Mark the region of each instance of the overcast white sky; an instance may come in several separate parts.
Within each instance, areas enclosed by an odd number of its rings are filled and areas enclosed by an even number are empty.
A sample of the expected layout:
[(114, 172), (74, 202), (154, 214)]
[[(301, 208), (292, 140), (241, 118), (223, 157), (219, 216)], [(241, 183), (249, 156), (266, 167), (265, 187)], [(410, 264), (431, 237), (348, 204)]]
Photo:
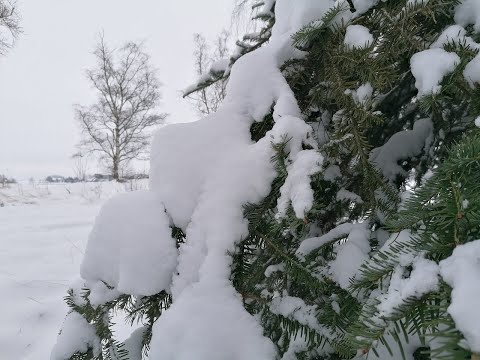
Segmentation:
[(92, 90), (84, 76), (85, 70), (94, 61), (91, 53), (99, 32), (103, 29), (107, 43), (117, 47), (127, 40), (146, 40), (146, 50), (152, 55), (152, 62), (159, 70), (158, 75), (163, 84), (163, 97), (161, 110), (170, 113), (169, 122), (190, 121), (196, 117), (190, 104), (181, 98), (179, 91), (191, 83), (194, 78), (192, 54), (193, 49), (192, 34), (199, 31), (211, 39), (224, 28), (229, 26), (233, 0), (18, 0), (24, 31), (13, 50), (0, 59), (0, 172), (17, 178), (42, 177), (51, 174), (72, 174), (72, 162), (70, 157), (75, 150), (74, 146), (79, 139), (79, 129), (74, 120), (72, 106), (77, 103), (85, 104), (94, 99)]

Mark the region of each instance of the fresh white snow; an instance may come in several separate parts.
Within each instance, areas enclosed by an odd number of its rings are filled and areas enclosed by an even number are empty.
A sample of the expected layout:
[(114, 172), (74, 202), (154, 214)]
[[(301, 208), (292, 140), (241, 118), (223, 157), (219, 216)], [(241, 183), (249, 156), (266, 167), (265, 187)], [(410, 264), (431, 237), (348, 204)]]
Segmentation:
[(480, 117), (477, 117), (474, 122), (476, 127), (479, 127), (480, 129)]
[(465, 28), (459, 25), (451, 25), (446, 28), (440, 35), (435, 42), (431, 44), (430, 48), (443, 48), (443, 46), (449, 43), (455, 43), (464, 44), (468, 45), (471, 49), (479, 49), (480, 45), (474, 41), (471, 37), (466, 36), (466, 32)]
[(81, 269), (81, 276), (87, 283), (88, 288), (92, 289), (91, 296), (96, 297), (96, 304), (104, 303), (110, 300), (108, 290), (106, 300), (102, 301), (96, 292), (97, 286), (101, 286), (100, 293), (106, 293), (104, 282), (115, 288), (118, 292), (141, 296), (153, 295), (163, 290), (169, 291), (172, 277), (177, 261), (177, 253), (176, 242), (171, 236), (170, 220), (165, 212), (165, 208), (156, 194), (150, 191), (144, 190), (119, 195), (107, 201), (102, 208), (96, 219), (95, 224), (90, 234)]
[(440, 262), (440, 273), (444, 281), (452, 287), (451, 303), (447, 310), (455, 322), (456, 327), (462, 332), (471, 350), (476, 353), (480, 353), (480, 313), (478, 310), (478, 299), (480, 299), (480, 240), (476, 240), (462, 245), (457, 246), (450, 257)]
[(474, 29), (478, 32), (480, 32), (480, 2), (477, 0), (464, 0), (456, 7), (455, 12), (455, 21), (460, 25), (464, 27), (471, 24), (474, 25)]
[(379, 298), (380, 303), (378, 307), (380, 317), (388, 317), (402, 304), (408, 299), (413, 298), (420, 298), (427, 293), (438, 290), (439, 276), (439, 268), (436, 262), (421, 257), (417, 257), (412, 262), (412, 270), (408, 277), (404, 278), (405, 272), (405, 264), (399, 265), (395, 268), (391, 277), (390, 284), (387, 293)]
[(346, 33), (344, 41), (344, 44), (349, 47), (354, 48), (360, 49), (361, 48), (365, 48), (373, 44), (374, 40), (373, 36), (370, 32), (369, 29), (361, 25), (349, 25), (346, 29)]
[(62, 327), (62, 331), (59, 335), (58, 340), (52, 351), (51, 360), (62, 360), (67, 359), (74, 355), (78, 351), (87, 352), (89, 348), (93, 348), (94, 354), (98, 355), (101, 350), (100, 340), (96, 334), (95, 327), (87, 322), (85, 318), (76, 312), (71, 312), (66, 317)]
[(343, 223), (334, 228), (328, 232), (318, 237), (314, 237), (303, 240), (296, 252), (296, 255), (301, 258), (307, 255), (313, 251), (321, 247), (326, 244), (336, 241), (348, 236), (354, 228), (361, 225), (350, 223)]
[(426, 118), (417, 120), (414, 124), (412, 130), (408, 130), (396, 133), (382, 146), (372, 150), (370, 156), (370, 160), (382, 172), (385, 177), (394, 181), (397, 175), (407, 175), (403, 169), (399, 164), (399, 160), (405, 160), (412, 157), (420, 155), (424, 151), (428, 151), (433, 139), (433, 124), (431, 119)]
[(347, 289), (350, 285), (351, 280), (355, 278), (358, 273), (361, 266), (369, 257), (368, 255), (371, 249), (369, 240), (370, 234), (367, 224), (356, 224), (349, 233), (347, 241), (335, 247), (336, 257), (330, 264), (329, 272), (333, 280), (339, 284), (343, 289)]
[(416, 80), (415, 86), (418, 90), (418, 96), (432, 95), (438, 93), (441, 89), (440, 83), (446, 75), (452, 72), (460, 62), (460, 57), (455, 53), (451, 53), (439, 48), (432, 48), (420, 52), (413, 55), (411, 59), (411, 71)]
[[(276, 0), (275, 23), (270, 41), (259, 49), (240, 58), (231, 69), (226, 59), (213, 65), (212, 72), (229, 72), (226, 99), (218, 111), (197, 122), (166, 126), (156, 134), (152, 148), (150, 190), (117, 196), (104, 205), (91, 232), (81, 268), (82, 281), (92, 290), (90, 301), (95, 305), (112, 299), (120, 294), (150, 295), (165, 289), (172, 294), (173, 304), (153, 326), (150, 358), (169, 360), (273, 359), (277, 352), (256, 319), (246, 311), (230, 280), (231, 253), (238, 242), (248, 235), (248, 224), (243, 215), (243, 204), (260, 202), (269, 193), (271, 184), (276, 175), (271, 159), (274, 154), (272, 144), (286, 143), (288, 174), (277, 205), (277, 217), (281, 218), (291, 206), (298, 218), (303, 218), (313, 205), (313, 192), (310, 186), (311, 176), (320, 172), (323, 160), (313, 140), (313, 129), (305, 123), (293, 93), (280, 70), (284, 61), (305, 55), (292, 47), (292, 34), (311, 21), (320, 19), (328, 9), (342, 1), (295, 0)], [(325, 244), (347, 238), (335, 246), (336, 259), (330, 263), (328, 275), (345, 290), (369, 257), (371, 235), (366, 224), (343, 223), (321, 236), (304, 240), (296, 253), (300, 258)], [(457, 54), (445, 52), (442, 47), (447, 41), (467, 39), (460, 28), (448, 28), (431, 48), (414, 55), (410, 61), (419, 96), (439, 93), (441, 80), (461, 62)], [(404, 172), (398, 162), (429, 150), (433, 126), (429, 118), (415, 121), (413, 129), (397, 133), (382, 146), (372, 151), (370, 160), (391, 180)], [(383, 302), (385, 314), (391, 310), (395, 302), (410, 296), (420, 296), (436, 287), (438, 266), (424, 259), (417, 259), (408, 280), (403, 279), (403, 266), (397, 269)], [(81, 350), (97, 342), (88, 325), (70, 313), (65, 322), (52, 358)], [(284, 294), (273, 299), (271, 310), (322, 331), (313, 315), (315, 308), (307, 305), (300, 299)], [(441, 265), (442, 275), (454, 288), (450, 312), (455, 320), (462, 320), (464, 315), (455, 304), (466, 304), (457, 294), (465, 291), (461, 281), (453, 275), (447, 258)], [(367, 28), (359, 25), (348, 25), (345, 39), (345, 46), (364, 48), (373, 44), (374, 38)], [(252, 142), (249, 129), (253, 121), (260, 121), (272, 110), (275, 124), (262, 140)], [(338, 17), (348, 21), (370, 9), (379, 0), (353, 0), (357, 13), (345, 12)], [(350, 92), (357, 104), (363, 105), (373, 96), (373, 87), (368, 83)], [(457, 9), (456, 19), (461, 25), (476, 24), (477, 19), (465, 15), (463, 5), (470, 4), (472, 12), (478, 7), (468, 0)], [(185, 243), (177, 250), (170, 228), (174, 224), (186, 233)], [(128, 345), (139, 358), (141, 328), (129, 338)], [(469, 345), (476, 349), (479, 337), (467, 322), (464, 327)], [(357, 195), (341, 188), (336, 199), (362, 202)], [(474, 84), (477, 64), (472, 62), (473, 70), (465, 71), (465, 77)], [(267, 267), (266, 276), (282, 269), (282, 263)], [(331, 167), (323, 178), (334, 180), (337, 169)], [(274, 1), (266, 1), (261, 12), (268, 13)], [(292, 344), (291, 354), (305, 345), (299, 342)], [(69, 274), (65, 269), (55, 269), (56, 273)], [(93, 224), (91, 216), (83, 231)], [(58, 305), (62, 295), (53, 294)], [(62, 293), (69, 284), (66, 280), (61, 287)], [(60, 328), (58, 316), (55, 320), (56, 329)], [(12, 354), (18, 354), (18, 348), (12, 348)], [(94, 207), (87, 201), (85, 207)], [(103, 282), (115, 288), (110, 290)], [(399, 291), (403, 297), (394, 297)]]
[[(269, 43), (259, 49), (240, 58), (231, 69), (226, 98), (218, 112), (192, 124), (168, 126), (158, 133), (153, 144), (151, 166), (152, 170), (151, 189), (158, 193), (173, 223), (186, 231), (186, 242), (180, 248), (177, 270), (172, 286), (173, 304), (154, 325), (150, 356), (165, 359), (190, 359), (194, 353), (196, 359), (271, 359), (275, 351), (272, 342), (263, 336), (263, 332), (257, 321), (246, 312), (229, 279), (231, 259), (227, 252), (235, 250), (235, 244), (247, 235), (247, 223), (243, 216), (242, 204), (258, 202), (268, 194), (275, 172), (270, 159), (274, 154), (271, 144), (288, 140), (289, 159), (292, 163), (291, 170), (297, 172), (296, 176), (305, 180), (318, 169), (322, 158), (314, 151), (302, 153), (302, 143), (312, 145), (311, 128), (305, 125), (295, 98), (279, 68), (286, 60), (304, 55), (292, 47), (291, 35), (310, 21), (320, 18), (335, 2), (329, 1), (302, 0), (293, 2), (284, 0), (276, 2), (276, 20)], [(291, 187), (283, 193), (291, 201), (298, 216), (303, 216), (311, 203), (311, 192), (308, 182), (302, 181), (302, 188)], [(258, 143), (251, 142), (249, 128), (253, 121), (261, 121), (273, 105), (275, 125)]]
[(47, 184), (31, 184), (27, 183), (15, 184), (8, 188), (0, 188), (0, 200), (4, 205), (0, 210), (0, 288), (3, 295), (0, 301), (0, 315), (3, 324), (0, 328), (1, 359), (15, 359), (28, 360), (49, 359), (59, 330), (68, 311), (68, 307), (63, 300), (71, 283), (77, 278), (89, 233), (102, 202), (114, 194), (145, 187), (145, 182), (125, 184), (107, 183)]
[(293, 163), (288, 166), (288, 175), (283, 186), (280, 189), (281, 194), (278, 200), (278, 212), (277, 216), (280, 218), (285, 216), (289, 205), (291, 204), (297, 218), (302, 219), (305, 217), (305, 213), (313, 206), (314, 195), (310, 185), (310, 177), (320, 171), (323, 159), (319, 152), (315, 150), (301, 150), (293, 160)]
[(465, 68), (463, 73), (465, 78), (472, 88), (473, 88), (480, 83), (480, 54), (479, 54), (468, 63)]

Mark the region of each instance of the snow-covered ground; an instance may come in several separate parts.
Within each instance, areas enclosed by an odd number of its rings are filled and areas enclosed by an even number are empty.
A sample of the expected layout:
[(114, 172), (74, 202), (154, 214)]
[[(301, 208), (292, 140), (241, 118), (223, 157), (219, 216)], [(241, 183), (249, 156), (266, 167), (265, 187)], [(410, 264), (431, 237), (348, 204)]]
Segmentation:
[(49, 359), (50, 353), (67, 310), (63, 300), (69, 285), (77, 276), (90, 229), (101, 205), (105, 200), (117, 193), (146, 188), (148, 181), (142, 181), (120, 184), (112, 182), (99, 183), (57, 184), (16, 184), (6, 189), (0, 188), (0, 350), (0, 359), (17, 360), (27, 360)]

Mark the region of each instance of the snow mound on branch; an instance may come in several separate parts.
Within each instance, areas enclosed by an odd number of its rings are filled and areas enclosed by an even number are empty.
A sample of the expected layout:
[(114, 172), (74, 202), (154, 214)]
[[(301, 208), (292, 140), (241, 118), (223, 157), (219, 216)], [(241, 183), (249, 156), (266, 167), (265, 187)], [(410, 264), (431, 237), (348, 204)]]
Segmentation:
[(373, 88), (371, 84), (367, 83), (362, 85), (356, 90), (357, 99), (360, 104), (363, 104), (372, 97), (373, 93)]
[(320, 171), (323, 158), (317, 150), (303, 150), (298, 153), (292, 164), (288, 165), (288, 175), (283, 186), (280, 189), (281, 194), (278, 200), (278, 209), (277, 218), (285, 217), (289, 204), (291, 203), (297, 218), (302, 219), (305, 217), (305, 213), (312, 208), (314, 198), (314, 194), (310, 184), (310, 176)]
[(298, 334), (291, 338), (288, 348), (288, 349), (283, 355), (281, 359), (282, 360), (298, 360), (297, 353), (300, 353), (308, 350), (308, 345), (309, 347), (308, 341), (304, 339), (304, 337)]
[(474, 25), (475, 31), (480, 32), (480, 2), (477, 0), (465, 0), (455, 8), (455, 19), (456, 23), (465, 27), (471, 24)]
[(464, 76), (466, 80), (472, 88), (474, 88), (476, 84), (480, 83), (480, 54), (479, 54), (467, 64), (464, 70)]
[[(262, 329), (244, 309), (240, 298), (229, 284), (227, 280), (218, 278), (206, 285), (187, 288), (169, 310), (164, 313), (154, 326), (150, 358), (166, 360), (187, 360), (198, 359), (221, 360), (229, 359), (234, 360), (241, 360), (248, 359), (257, 360), (274, 359), (275, 352), (269, 339), (262, 336)], [(201, 314), (207, 314), (207, 319)]]
[(283, 263), (279, 263), (281, 264), (270, 265), (267, 267), (264, 273), (265, 277), (269, 277), (275, 272), (283, 272), (285, 269), (285, 264)]
[(451, 303), (447, 310), (455, 322), (456, 326), (463, 334), (471, 350), (476, 353), (480, 353), (480, 313), (478, 309), (478, 300), (480, 297), (480, 240), (476, 240), (456, 247), (452, 255), (448, 258), (440, 262), (440, 273), (446, 283), (452, 287)]
[(281, 315), (287, 318), (293, 319), (304, 325), (317, 330), (322, 329), (316, 317), (317, 306), (313, 305), (307, 305), (301, 298), (285, 295), (273, 298), (270, 306), (270, 310), (272, 313)]
[(355, 202), (355, 203), (359, 204), (363, 204), (363, 202), (362, 198), (358, 195), (343, 188), (342, 188), (337, 192), (336, 196), (336, 200), (341, 201)]
[(61, 332), (58, 336), (57, 342), (52, 351), (51, 360), (62, 360), (70, 358), (77, 352), (86, 353), (89, 349), (93, 349), (94, 355), (98, 355), (101, 349), (100, 340), (96, 334), (95, 327), (87, 322), (81, 315), (75, 312), (71, 312), (67, 316), (64, 321)]
[(467, 45), (471, 47), (471, 49), (476, 49), (480, 48), (480, 45), (475, 42), (471, 37), (466, 36), (466, 30), (462, 26), (458, 25), (451, 25), (443, 31), (435, 42), (431, 44), (430, 48), (443, 48), (443, 46), (449, 43), (453, 42)]
[(411, 71), (416, 80), (415, 86), (418, 90), (418, 95), (419, 97), (427, 95), (436, 94), (441, 90), (440, 84), (444, 77), (455, 70), (456, 66), (460, 63), (460, 58), (457, 54), (446, 52), (445, 50), (438, 48), (433, 48), (414, 54), (411, 59)]
[(344, 289), (347, 289), (350, 285), (350, 281), (355, 278), (361, 266), (369, 257), (368, 255), (371, 249), (369, 240), (370, 232), (367, 227), (367, 224), (355, 224), (350, 231), (346, 242), (337, 246), (336, 251), (337, 254), (335, 260), (330, 265), (329, 271), (332, 278), (336, 282)]
[(111, 300), (103, 282), (113, 287), (119, 292), (137, 295), (152, 295), (164, 290), (169, 290), (173, 271), (176, 266), (177, 255), (176, 242), (171, 236), (170, 221), (160, 200), (156, 194), (150, 191), (138, 191), (119, 195), (106, 202), (96, 219), (93, 229), (90, 236), (81, 268), (81, 275), (92, 287), (92, 295), (97, 297), (95, 304), (102, 303), (101, 296), (98, 300), (98, 295), (105, 291), (106, 301)]
[(373, 94), (373, 88), (371, 84), (367, 83), (362, 85), (356, 90), (349, 89), (345, 91), (346, 96), (347, 95), (351, 95), (356, 104), (363, 105), (369, 100), (370, 100)]
[[(480, 44), (476, 43), (471, 37), (466, 36), (466, 32), (465, 28), (459, 25), (453, 25), (446, 28), (434, 43), (429, 47), (434, 48), (441, 48), (445, 45), (452, 42), (458, 43), (462, 45), (467, 45), (470, 49), (475, 50), (480, 50)], [(468, 63), (465, 68), (463, 73), (466, 80), (473, 89), (475, 84), (480, 82), (480, 55), (478, 55)]]
[[(232, 260), (231, 253), (235, 251), (237, 243), (248, 236), (248, 223), (243, 214), (243, 206), (248, 203), (258, 203), (269, 194), (272, 182), (277, 175), (271, 160), (275, 153), (272, 145), (287, 142), (289, 170), (301, 180), (301, 187), (289, 186), (288, 197), (299, 217), (311, 208), (311, 190), (308, 178), (319, 169), (322, 160), (314, 145), (311, 127), (305, 124), (295, 97), (280, 69), (285, 62), (306, 55), (292, 46), (292, 35), (311, 21), (321, 19), (328, 10), (340, 2), (332, 0), (269, 0), (263, 5), (269, 10), (275, 4), (275, 23), (269, 43), (238, 59), (230, 70), (225, 62), (214, 64), (214, 75), (223, 71), (230, 74), (224, 101), (218, 111), (195, 123), (177, 124), (164, 127), (155, 135), (151, 156), (150, 191), (118, 197), (107, 203), (100, 213), (90, 237), (81, 273), (97, 305), (121, 293), (136, 295), (151, 295), (164, 290), (172, 294), (173, 303), (154, 324), (150, 346), (150, 358), (168, 360), (274, 359), (277, 354), (273, 343), (266, 337), (256, 319), (245, 310), (241, 296), (235, 290), (230, 280)], [(256, 121), (262, 121), (272, 108), (275, 126), (257, 143), (251, 140), (250, 127)], [(347, 7), (341, 17), (351, 19), (370, 9), (379, 0), (353, 0), (358, 11), (352, 16)], [(185, 233), (185, 239), (178, 251), (169, 226), (179, 226)], [(138, 350), (138, 334), (134, 333), (130, 345)], [(351, 245), (366, 251), (363, 243), (355, 238)], [(306, 144), (313, 150), (303, 150)]]
[(305, 0), (293, 1), (277, 0), (276, 2), (275, 13), (276, 23), (272, 30), (272, 37), (277, 39), (286, 35), (287, 34), (293, 35), (296, 31), (300, 29), (305, 25), (315, 20), (321, 19), (326, 12), (335, 5), (335, 0), (325, 0), (321, 1), (313, 0)]
[(313, 251), (329, 243), (336, 241), (345, 237), (358, 225), (351, 223), (344, 223), (339, 225), (322, 236), (309, 238), (303, 240), (295, 254), (300, 258), (304, 257)]
[(223, 73), (228, 70), (229, 61), (230, 63), (229, 59), (221, 59), (212, 63), (210, 67), (210, 71), (216, 73)]
[(346, 24), (364, 14), (381, 1), (379, 0), (352, 0), (353, 5), (356, 11), (352, 13), (350, 10), (350, 3), (346, 0), (336, 0), (335, 3), (336, 6), (341, 6), (342, 11), (335, 17), (334, 23), (337, 25), (341, 25)]
[(373, 36), (370, 32), (369, 29), (361, 25), (349, 25), (346, 29), (346, 33), (344, 41), (344, 44), (349, 47), (359, 49), (368, 47), (373, 44), (374, 40)]
[(383, 173), (385, 177), (393, 181), (397, 175), (407, 176), (407, 175), (402, 167), (397, 163), (401, 160), (405, 160), (419, 155), (424, 151), (428, 151), (432, 140), (433, 128), (433, 124), (431, 120), (427, 118), (418, 120), (414, 124), (413, 129), (396, 133), (382, 146), (372, 150), (370, 156), (370, 160)]
[[(195, 123), (172, 125), (161, 129), (155, 137), (152, 149), (151, 166), (151, 189), (158, 194), (174, 224), (181, 227), (186, 233), (185, 243), (180, 246), (177, 270), (172, 285), (173, 304), (159, 319), (154, 326), (151, 344), (151, 358), (169, 359), (272, 359), (276, 356), (274, 347), (254, 318), (246, 312), (240, 299), (229, 279), (232, 260), (228, 253), (235, 251), (235, 245), (248, 235), (248, 224), (243, 215), (243, 204), (257, 203), (267, 196), (276, 173), (270, 158), (275, 154), (271, 144), (286, 142), (291, 164), (305, 180), (317, 169), (310, 161), (308, 166), (300, 166), (303, 159), (317, 151), (303, 153), (303, 144), (313, 145), (310, 127), (305, 124), (293, 93), (279, 68), (285, 61), (304, 55), (292, 47), (292, 34), (312, 20), (320, 19), (335, 1), (300, 0), (296, 1), (278, 0), (275, 7), (276, 19), (269, 43), (255, 51), (241, 57), (232, 67), (224, 101), (219, 111)], [(250, 127), (254, 121), (262, 121), (273, 106), (275, 124), (264, 138), (255, 143), (251, 140)], [(295, 199), (302, 199), (301, 204), (290, 197), (299, 212), (307, 211), (311, 190), (309, 185), (295, 190)], [(315, 154), (315, 161), (320, 162), (320, 155)]]
[(128, 356), (129, 354), (128, 360), (142, 360), (142, 356), (143, 342), (145, 334), (147, 330), (147, 327), (140, 327), (133, 332), (128, 339), (125, 340), (124, 345), (124, 349), (128, 351)]
[(388, 317), (401, 305), (410, 298), (420, 298), (427, 293), (438, 290), (439, 276), (439, 266), (434, 262), (419, 256), (411, 264), (413, 269), (408, 277), (404, 279), (405, 266), (399, 265), (395, 268), (391, 277), (390, 283), (387, 294), (383, 295), (379, 298), (380, 304), (378, 305), (379, 317)]

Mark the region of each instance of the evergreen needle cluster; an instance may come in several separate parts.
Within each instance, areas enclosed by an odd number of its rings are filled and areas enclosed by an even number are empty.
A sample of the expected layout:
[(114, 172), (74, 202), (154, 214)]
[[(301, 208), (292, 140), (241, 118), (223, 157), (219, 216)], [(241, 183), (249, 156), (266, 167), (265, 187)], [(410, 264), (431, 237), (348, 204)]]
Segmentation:
[[(249, 235), (241, 241), (233, 254), (231, 280), (243, 300), (244, 308), (259, 321), (266, 335), (277, 347), (279, 359), (288, 353), (289, 359), (316, 360), (350, 359), (367, 357), (413, 359), (480, 359), (479, 355), (470, 349), (464, 333), (448, 311), (452, 301), (452, 285), (437, 273), (430, 288), (395, 297), (393, 305), (386, 307), (386, 300), (391, 301), (395, 283), (413, 281), (419, 261), (435, 268), (459, 247), (480, 239), (480, 134), (474, 120), (480, 116), (480, 86), (468, 83), (464, 75), (465, 68), (479, 53), (465, 40), (450, 39), (442, 45), (445, 51), (458, 54), (460, 60), (454, 70), (442, 78), (439, 91), (419, 96), (411, 66), (411, 57), (429, 48), (447, 27), (454, 24), (455, 9), (460, 0), (438, 0), (420, 1), (392, 0), (382, 1), (365, 13), (348, 22), (338, 20), (346, 5), (355, 13), (354, 2), (341, 2), (320, 19), (302, 28), (294, 37), (294, 45), (306, 55), (283, 64), (282, 71), (295, 95), (306, 121), (314, 130), (319, 151), (324, 159), (321, 171), (310, 179), (315, 199), (312, 207), (301, 220), (290, 207), (282, 218), (277, 214), (277, 202), (289, 171), (288, 137), (281, 144), (273, 144), (276, 175), (270, 194), (259, 203), (244, 205), (244, 214), (249, 224)], [(88, 300), (88, 289), (82, 296), (72, 291), (66, 299), (70, 307), (95, 325), (104, 350), (95, 359), (129, 359), (122, 344), (114, 340), (111, 321), (113, 314), (121, 310), (128, 320), (144, 324), (144, 355), (148, 354), (152, 325), (171, 304), (171, 296), (165, 292), (150, 297), (138, 298), (126, 295), (99, 307), (92, 307)], [(345, 285), (335, 270), (348, 246), (360, 248), (359, 236), (367, 239), (367, 249), (354, 249), (367, 257)], [(368, 29), (374, 40), (363, 46), (345, 45), (347, 27), (359, 24)], [(265, 42), (276, 19), (265, 15), (266, 27), (259, 34), (259, 39), (249, 36), (240, 44), (244, 54), (256, 49)], [(275, 122), (271, 114), (251, 127), (252, 141), (259, 141)], [(389, 166), (379, 163), (382, 150), (393, 156), (399, 145), (407, 148)], [(427, 129), (418, 149), (409, 149), (422, 125)], [(227, 75), (213, 73), (197, 90)], [(180, 244), (186, 235), (175, 227), (172, 235)], [(467, 37), (479, 41), (480, 34), (467, 26)], [(91, 352), (75, 355), (70, 359), (93, 359)], [(367, 86), (372, 89), (367, 96), (360, 96), (360, 88)], [(83, 297), (83, 305), (78, 306), (77, 296)]]

